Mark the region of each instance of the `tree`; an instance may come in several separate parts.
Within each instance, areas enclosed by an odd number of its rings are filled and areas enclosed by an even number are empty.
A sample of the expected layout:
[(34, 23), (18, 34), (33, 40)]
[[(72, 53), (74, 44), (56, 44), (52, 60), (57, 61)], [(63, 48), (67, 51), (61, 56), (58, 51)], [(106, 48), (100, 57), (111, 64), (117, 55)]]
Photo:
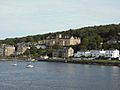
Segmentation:
[(36, 54), (37, 52), (37, 48), (35, 47), (31, 47), (30, 50), (31, 55), (32, 54)]
[(24, 55), (28, 56), (30, 54), (30, 50), (28, 48), (24, 53)]

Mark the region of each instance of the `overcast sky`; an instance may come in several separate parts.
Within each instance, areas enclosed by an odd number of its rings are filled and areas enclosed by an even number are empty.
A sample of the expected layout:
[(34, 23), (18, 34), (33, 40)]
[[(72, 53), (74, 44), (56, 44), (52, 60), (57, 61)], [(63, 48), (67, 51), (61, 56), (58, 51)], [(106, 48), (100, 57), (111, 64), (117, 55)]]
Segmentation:
[(94, 25), (98, 25), (103, 24), (101, 25), (108, 24), (116, 24), (120, 23), (120, 0), (0, 0), (0, 39), (2, 39), (14, 37), (19, 37), (29, 35), (41, 34), (46, 33), (60, 31), (71, 29), (80, 28), (86, 26)]

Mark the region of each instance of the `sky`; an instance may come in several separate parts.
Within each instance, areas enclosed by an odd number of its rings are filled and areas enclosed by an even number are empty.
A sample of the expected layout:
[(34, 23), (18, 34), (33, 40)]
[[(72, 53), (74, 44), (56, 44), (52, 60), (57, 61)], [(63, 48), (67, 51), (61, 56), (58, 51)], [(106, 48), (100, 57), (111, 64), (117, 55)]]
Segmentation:
[(28, 36), (26, 35), (31, 35), (42, 34), (52, 32), (63, 31), (71, 29), (81, 28), (82, 27), (98, 25), (115, 24), (119, 24), (120, 22), (120, 0), (0, 0), (0, 39), (10, 38)]

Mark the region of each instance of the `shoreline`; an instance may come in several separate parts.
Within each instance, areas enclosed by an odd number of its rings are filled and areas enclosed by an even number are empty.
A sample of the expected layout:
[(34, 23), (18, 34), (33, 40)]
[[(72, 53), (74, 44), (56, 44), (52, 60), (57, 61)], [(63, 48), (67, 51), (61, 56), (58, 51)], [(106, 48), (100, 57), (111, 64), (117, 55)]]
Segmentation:
[(63, 59), (39, 59), (38, 62), (42, 61), (43, 62), (53, 62), (66, 63), (80, 64), (84, 64), (95, 65), (99, 65), (112, 66), (119, 66), (120, 68), (120, 61), (118, 60), (77, 60)]
[[(67, 63), (80, 64), (85, 64), (94, 65), (98, 65), (111, 66), (116, 66), (120, 67), (120, 60), (79, 60), (65, 59), (34, 59), (36, 60), (31, 62), (54, 62), (63, 63)], [(10, 58), (12, 59), (0, 59), (0, 61), (12, 61), (15, 59)], [(18, 63), (20, 60), (20, 62), (25, 61), (25, 62), (28, 60), (24, 59), (19, 58), (21, 59), (17, 58)]]

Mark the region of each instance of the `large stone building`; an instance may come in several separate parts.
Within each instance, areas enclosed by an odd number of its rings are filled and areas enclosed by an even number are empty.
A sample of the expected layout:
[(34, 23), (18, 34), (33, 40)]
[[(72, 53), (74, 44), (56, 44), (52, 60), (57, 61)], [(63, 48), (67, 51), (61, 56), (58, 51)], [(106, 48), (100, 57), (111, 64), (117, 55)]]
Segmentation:
[(5, 48), (6, 44), (1, 44), (0, 47), (0, 56), (4, 56), (5, 54)]
[(22, 43), (18, 43), (16, 47), (15, 49), (15, 47), (11, 45), (1, 44), (0, 47), (0, 56), (6, 56), (15, 55), (15, 51), (17, 55), (23, 54), (28, 48), (27, 46)]
[(14, 55), (15, 51), (15, 47), (10, 45), (6, 45), (8, 46), (5, 46), (5, 54), (4, 52), (5, 56), (7, 56)]
[(67, 46), (80, 44), (81, 42), (80, 38), (71, 36), (72, 37), (66, 36), (62, 37), (62, 35), (60, 34), (58, 35), (54, 38), (55, 37), (48, 37), (48, 38), (44, 40), (41, 40), (37, 43), (41, 44), (45, 44), (49, 46), (55, 46), (53, 45), (63, 46)]
[(15, 51), (15, 47), (11, 45), (2, 44), (0, 47), (0, 55), (3, 56), (7, 56), (14, 55)]
[(58, 49), (54, 50), (52, 54), (54, 56), (52, 57), (56, 57), (59, 58), (57, 57), (62, 58), (68, 58), (74, 55), (74, 50), (70, 47), (65, 47), (61, 49)]

